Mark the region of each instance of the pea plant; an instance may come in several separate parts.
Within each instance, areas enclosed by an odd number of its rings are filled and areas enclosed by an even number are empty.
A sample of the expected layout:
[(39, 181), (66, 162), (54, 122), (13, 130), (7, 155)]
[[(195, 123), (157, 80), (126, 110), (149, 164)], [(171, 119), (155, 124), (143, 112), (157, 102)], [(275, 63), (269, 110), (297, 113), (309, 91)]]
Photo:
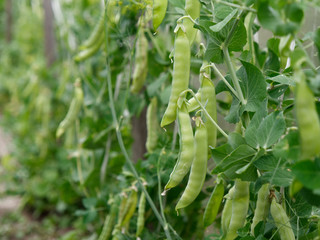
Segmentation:
[[(217, 239), (226, 240), (273, 239), (287, 240), (320, 239), (320, 54), (320, 29), (317, 20), (320, 5), (318, 1), (246, 0), (152, 0), (126, 1), (107, 0), (96, 2), (96, 16), (86, 25), (80, 17), (74, 19), (79, 25), (88, 27), (85, 35), (79, 28), (60, 29), (61, 48), (66, 50), (61, 57), (67, 59), (65, 69), (74, 79), (57, 87), (56, 102), (65, 93), (72, 94), (63, 111), (59, 110), (59, 123), (54, 123), (54, 132), (61, 152), (56, 156), (68, 156), (76, 162), (67, 166), (72, 172), (69, 183), (82, 204), (74, 213), (88, 223), (95, 239)], [(136, 162), (132, 161), (133, 152), (130, 121), (134, 117), (145, 116), (146, 120), (147, 138), (141, 145), (145, 145), (146, 153)], [(66, 14), (89, 8), (90, 1), (85, 1), (88, 6), (72, 8), (65, 3)], [(309, 18), (314, 22), (308, 31), (306, 23)], [(71, 39), (76, 39), (76, 47), (72, 48)]]

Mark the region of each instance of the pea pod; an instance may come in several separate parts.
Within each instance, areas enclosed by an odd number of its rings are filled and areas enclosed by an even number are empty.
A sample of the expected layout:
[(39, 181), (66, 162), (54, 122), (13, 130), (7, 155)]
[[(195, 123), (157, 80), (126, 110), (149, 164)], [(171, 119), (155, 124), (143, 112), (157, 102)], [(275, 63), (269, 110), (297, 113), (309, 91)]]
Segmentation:
[(295, 238), (289, 219), (285, 211), (281, 205), (277, 203), (275, 199), (273, 199), (271, 205), (271, 214), (274, 220), (275, 225), (276, 225), (279, 232), (280, 238), (282, 240), (294, 240)]
[(146, 148), (149, 153), (150, 153), (156, 148), (158, 139), (158, 135), (157, 131), (158, 127), (157, 110), (157, 99), (155, 96), (151, 101), (148, 107), (147, 112), (147, 135)]
[(80, 79), (76, 79), (75, 84), (75, 93), (70, 105), (69, 109), (66, 116), (59, 125), (57, 129), (56, 136), (58, 138), (74, 123), (81, 109), (81, 108), (83, 101), (83, 92), (81, 87), (81, 83)]
[(223, 198), (224, 192), (224, 186), (222, 181), (215, 186), (215, 187), (213, 191), (206, 207), (205, 210), (203, 219), (204, 223), (204, 227), (207, 227), (213, 223), (217, 215), (221, 202)]
[(137, 229), (136, 234), (137, 237), (140, 236), (142, 232), (144, 227), (144, 223), (145, 219), (144, 218), (146, 203), (146, 198), (144, 193), (142, 192), (140, 196), (138, 211)]
[(178, 185), (189, 171), (191, 165), (194, 158), (195, 150), (193, 132), (190, 117), (185, 103), (182, 103), (181, 107), (178, 111), (178, 122), (179, 126), (180, 144), (180, 150), (178, 160), (171, 174), (168, 182), (165, 187), (165, 189), (169, 189), (174, 187)]
[(190, 52), (189, 41), (185, 33), (181, 28), (178, 24), (176, 31), (174, 58), (172, 88), (168, 106), (165, 112), (161, 122), (161, 127), (168, 125), (176, 119), (177, 101), (181, 92), (182, 92), (188, 88), (190, 68)]
[(234, 195), (235, 187), (233, 186), (229, 191), (227, 195), (223, 198), (226, 198), (227, 199), (224, 206), (222, 213), (221, 220), (221, 224), (222, 230), (224, 235), (226, 235), (229, 228), (231, 218), (232, 214), (232, 200)]
[[(216, 99), (215, 92), (215, 88), (211, 80), (204, 74), (201, 75), (203, 75), (202, 79), (201, 88), (201, 100), (202, 104), (206, 106), (206, 109), (209, 114), (213, 120), (217, 121)], [(217, 130), (216, 126), (208, 119), (206, 119), (205, 124), (208, 134), (208, 145), (212, 147), (216, 147)]]
[(309, 159), (320, 154), (320, 143), (319, 139), (320, 133), (320, 124), (315, 105), (315, 100), (313, 94), (307, 85), (305, 75), (302, 70), (298, 70), (295, 76), (299, 81), (297, 82), (295, 94), (296, 96), (296, 100), (295, 104), (299, 130), (300, 138), (301, 159)]
[[(198, 109), (199, 107), (200, 109), (200, 106), (194, 97), (190, 98), (187, 102), (187, 104), (188, 112), (192, 112)], [(201, 102), (201, 93), (199, 90), (196, 94), (196, 98)]]
[(153, 26), (154, 30), (157, 30), (158, 26), (159, 27), (163, 20), (165, 16), (167, 8), (168, 0), (154, 0), (153, 3)]
[(207, 159), (208, 155), (207, 154), (208, 150), (207, 139), (207, 131), (204, 124), (201, 121), (201, 119), (198, 119), (196, 125), (197, 125), (195, 135), (195, 153), (186, 189), (180, 199), (175, 208), (177, 210), (185, 207), (192, 203), (199, 194), (202, 188), (205, 179), (207, 168)]
[(133, 215), (135, 211), (137, 206), (138, 196), (136, 191), (134, 190), (132, 190), (130, 195), (126, 206), (126, 211), (123, 220), (121, 224), (121, 226), (126, 226), (129, 222)]
[(251, 234), (254, 235), (254, 229), (257, 224), (261, 221), (265, 221), (269, 213), (270, 204), (269, 199), (269, 193), (270, 195), (269, 188), (269, 183), (262, 185), (263, 186), (259, 189), (258, 194), (256, 206), (254, 213), (253, 221), (251, 225)]
[(133, 75), (133, 79), (131, 88), (131, 92), (134, 93), (138, 93), (144, 85), (147, 75), (148, 66), (147, 68), (148, 57), (148, 42), (145, 36), (143, 27), (140, 27), (138, 33), (137, 41), (136, 44), (135, 61), (135, 65)]
[(110, 238), (115, 221), (117, 210), (118, 212), (118, 199), (114, 199), (114, 201), (111, 207), (111, 209), (110, 214), (106, 217), (102, 231), (98, 239), (99, 240), (107, 240)]
[(79, 52), (74, 58), (74, 59), (76, 62), (80, 62), (85, 60), (89, 58), (95, 54), (99, 49), (103, 43), (105, 39), (105, 35), (103, 34), (101, 35), (100, 35), (98, 40), (96, 41), (94, 45)]
[(231, 240), (235, 239), (238, 235), (237, 233), (238, 229), (239, 229), (244, 226), (249, 205), (249, 182), (241, 181), (240, 179), (236, 179), (235, 182), (235, 189), (232, 202), (232, 215), (230, 221), (229, 227), (226, 234), (224, 239), (227, 240)]
[[(185, 5), (185, 14), (188, 15), (194, 20), (198, 18), (199, 18), (201, 5), (199, 0), (186, 0)], [(186, 18), (183, 21), (183, 25), (186, 31), (187, 36), (189, 40), (190, 45), (192, 44), (197, 34), (197, 32), (198, 30), (193, 27), (194, 25), (194, 24), (190, 19)]]

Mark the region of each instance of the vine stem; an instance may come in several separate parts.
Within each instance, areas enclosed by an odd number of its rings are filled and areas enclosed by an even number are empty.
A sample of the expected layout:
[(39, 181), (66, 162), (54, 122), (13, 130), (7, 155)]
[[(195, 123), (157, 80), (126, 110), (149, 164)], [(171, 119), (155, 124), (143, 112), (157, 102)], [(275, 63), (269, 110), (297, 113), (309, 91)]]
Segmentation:
[(236, 4), (221, 0), (216, 0), (216, 3), (220, 3), (224, 5), (237, 8), (243, 10), (255, 13), (257, 12), (256, 10), (245, 6), (243, 6)]
[(108, 72), (107, 75), (108, 88), (109, 100), (112, 116), (116, 127), (115, 129), (119, 145), (122, 152), (125, 158), (126, 162), (134, 175), (139, 185), (146, 196), (146, 198), (156, 217), (162, 226), (165, 232), (167, 238), (170, 240), (172, 239), (170, 233), (168, 229), (168, 226), (162, 218), (154, 203), (151, 198), (143, 184), (125, 148), (121, 132), (119, 126), (119, 124), (116, 113), (115, 108), (113, 97), (111, 78), (110, 68), (109, 63), (106, 58)]
[(224, 137), (228, 138), (228, 136), (225, 131), (221, 128), (220, 127), (216, 122), (216, 121), (212, 119), (212, 118), (205, 108), (196, 96), (196, 94), (192, 91), (194, 90), (188, 89), (182, 92), (181, 93), (179, 97), (184, 97), (185, 93), (187, 92), (191, 93), (191, 94), (195, 99), (199, 105), (200, 107), (206, 115), (208, 118), (217, 128)]
[(230, 73), (232, 79), (233, 85), (234, 85), (240, 101), (244, 105), (246, 104), (246, 100), (244, 99), (243, 95), (239, 82), (238, 78), (237, 78), (235, 70), (230, 57), (229, 51), (227, 46), (226, 46), (224, 47), (223, 48), (223, 52), (226, 59), (225, 61), (228, 69)]

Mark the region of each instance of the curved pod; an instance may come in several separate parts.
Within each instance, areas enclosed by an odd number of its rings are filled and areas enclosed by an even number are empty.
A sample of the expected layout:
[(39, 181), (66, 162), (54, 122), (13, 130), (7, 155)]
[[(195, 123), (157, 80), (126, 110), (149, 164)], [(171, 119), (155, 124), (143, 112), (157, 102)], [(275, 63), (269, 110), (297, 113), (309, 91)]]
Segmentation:
[(154, 0), (153, 3), (153, 26), (154, 30), (157, 30), (158, 26), (159, 27), (163, 20), (165, 16), (167, 8), (168, 0)]

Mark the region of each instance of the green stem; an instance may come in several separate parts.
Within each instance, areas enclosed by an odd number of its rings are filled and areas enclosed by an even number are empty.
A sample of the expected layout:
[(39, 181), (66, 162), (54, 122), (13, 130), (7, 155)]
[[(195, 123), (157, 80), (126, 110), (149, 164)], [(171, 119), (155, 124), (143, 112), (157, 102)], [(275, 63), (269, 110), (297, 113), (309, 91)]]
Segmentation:
[(212, 64), (210, 65), (219, 76), (230, 90), (235, 96), (239, 99), (238, 93), (235, 90), (229, 83), (221, 73), (215, 65), (214, 63), (210, 63)]
[(146, 198), (156, 217), (162, 226), (165, 232), (167, 238), (170, 240), (172, 239), (170, 233), (168, 229), (168, 226), (163, 220), (155, 205), (143, 184), (130, 158), (126, 150), (126, 148), (123, 141), (121, 132), (119, 127), (119, 123), (117, 117), (115, 109), (115, 104), (114, 104), (112, 88), (111, 77), (110, 68), (109, 64), (108, 59), (106, 59), (108, 72), (107, 70), (108, 91), (110, 106), (113, 119), (114, 122), (116, 127), (116, 133), (119, 145), (122, 152), (128, 165), (142, 190), (146, 196)]
[(243, 96), (243, 95), (239, 82), (238, 78), (237, 78), (235, 70), (231, 60), (229, 52), (227, 47), (226, 45), (223, 49), (223, 52), (225, 57), (225, 61), (227, 65), (227, 67), (229, 71), (234, 85), (236, 90), (239, 97), (239, 99), (244, 106), (246, 103), (246, 101)]
[(295, 38), (295, 41), (300, 49), (304, 52), (306, 57), (306, 61), (312, 69), (315, 73), (316, 72), (316, 68), (309, 56), (308, 53), (307, 53), (299, 39)]
[(228, 138), (228, 136), (220, 127), (216, 122), (216, 121), (212, 119), (212, 118), (205, 108), (196, 96), (196, 94), (192, 91), (194, 90), (188, 89), (184, 91), (180, 94), (180, 97), (184, 97), (184, 94), (187, 92), (191, 93), (191, 94), (197, 102), (210, 121), (211, 121), (224, 137)]
[(249, 19), (248, 34), (248, 38), (249, 50), (251, 54), (252, 58), (252, 64), (254, 65), (256, 64), (256, 60), (254, 48), (253, 35), (252, 26), (254, 22), (254, 20), (256, 16), (256, 14), (252, 13), (251, 12), (250, 21)]
[(241, 10), (249, 11), (254, 13), (258, 12), (256, 10), (245, 6), (243, 6), (236, 4), (228, 2), (221, 0), (215, 0), (216, 3), (220, 3), (227, 6), (238, 8)]
[(150, 29), (147, 29), (146, 31), (150, 38), (152, 42), (158, 53), (162, 59), (163, 60), (165, 60), (165, 56), (161, 50), (158, 44), (155, 40), (154, 37), (151, 32)]

